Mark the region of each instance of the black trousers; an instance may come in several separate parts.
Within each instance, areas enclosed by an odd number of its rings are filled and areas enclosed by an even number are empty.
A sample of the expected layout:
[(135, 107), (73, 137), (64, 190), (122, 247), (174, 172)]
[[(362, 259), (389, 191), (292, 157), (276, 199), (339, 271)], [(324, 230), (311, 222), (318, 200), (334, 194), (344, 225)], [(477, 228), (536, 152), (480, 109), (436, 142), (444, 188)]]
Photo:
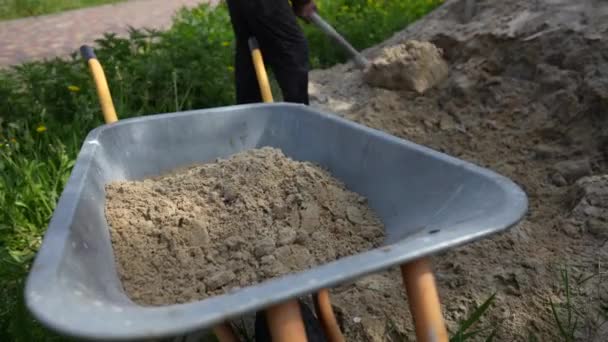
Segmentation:
[(308, 88), (309, 50), (307, 42), (288, 0), (227, 0), (231, 19), (236, 38), (235, 74), (236, 82), (236, 99), (238, 104), (262, 102), (260, 90), (248, 44), (249, 37), (253, 37), (257, 39), (264, 59), (265, 65), (271, 69), (281, 89), (284, 101), (309, 105)]

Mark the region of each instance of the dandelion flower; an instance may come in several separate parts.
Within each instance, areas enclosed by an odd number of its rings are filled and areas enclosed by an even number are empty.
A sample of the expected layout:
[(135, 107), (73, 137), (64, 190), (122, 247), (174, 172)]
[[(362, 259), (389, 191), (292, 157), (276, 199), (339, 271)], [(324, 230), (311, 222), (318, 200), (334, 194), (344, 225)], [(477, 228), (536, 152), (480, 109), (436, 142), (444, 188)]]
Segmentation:
[(37, 132), (40, 133), (47, 131), (47, 128), (43, 125), (39, 125), (36, 129)]
[(226, 47), (229, 46), (230, 46), (230, 42), (226, 41), (225, 40), (222, 44), (222, 46)]
[(80, 90), (79, 86), (71, 85), (67, 87), (70, 92), (79, 92)]
[(235, 70), (233, 66), (227, 66), (227, 70), (231, 72), (233, 72)]

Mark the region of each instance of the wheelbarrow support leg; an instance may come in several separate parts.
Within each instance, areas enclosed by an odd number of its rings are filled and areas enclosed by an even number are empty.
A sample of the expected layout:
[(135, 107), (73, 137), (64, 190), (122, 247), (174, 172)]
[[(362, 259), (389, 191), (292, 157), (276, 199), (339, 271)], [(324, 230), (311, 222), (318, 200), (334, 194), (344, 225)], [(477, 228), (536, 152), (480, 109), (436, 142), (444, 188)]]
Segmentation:
[(405, 285), (411, 313), (414, 321), (417, 338), (418, 342), (448, 342), (448, 336), (441, 310), (441, 307), (434, 277), (432, 271), (430, 260), (426, 259), (420, 259), (401, 266), (402, 277)]
[(321, 289), (315, 296), (315, 307), (317, 315), (319, 318), (326, 336), (328, 337), (328, 342), (345, 342), (345, 340), (338, 323), (332, 308), (328, 289)]
[(297, 300), (290, 300), (290, 301), (278, 304), (267, 309), (266, 311), (266, 315), (271, 336), (273, 342), (308, 342), (306, 331), (301, 313), (300, 305)]

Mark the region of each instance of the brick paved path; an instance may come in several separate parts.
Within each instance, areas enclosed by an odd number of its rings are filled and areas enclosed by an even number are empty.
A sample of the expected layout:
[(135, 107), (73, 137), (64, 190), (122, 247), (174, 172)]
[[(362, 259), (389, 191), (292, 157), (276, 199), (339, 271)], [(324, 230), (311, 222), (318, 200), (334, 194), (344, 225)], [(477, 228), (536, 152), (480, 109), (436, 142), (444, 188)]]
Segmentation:
[(57, 14), (6, 21), (0, 21), (0, 67), (8, 66), (35, 59), (50, 58), (58, 56), (67, 56), (84, 44), (93, 44), (95, 39), (100, 38), (104, 32), (114, 32), (121, 35), (125, 34), (129, 26), (140, 28), (146, 27), (160, 29), (168, 27), (175, 12), (183, 6), (191, 7), (207, 0), (131, 0), (127, 2), (69, 11)]

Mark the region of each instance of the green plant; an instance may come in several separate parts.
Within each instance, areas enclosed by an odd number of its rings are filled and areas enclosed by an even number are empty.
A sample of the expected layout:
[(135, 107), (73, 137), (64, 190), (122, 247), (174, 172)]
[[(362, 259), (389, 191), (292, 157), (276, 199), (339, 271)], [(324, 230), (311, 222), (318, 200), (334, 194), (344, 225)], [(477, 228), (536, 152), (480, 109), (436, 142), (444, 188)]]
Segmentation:
[(247, 328), (247, 322), (243, 319), (239, 319), (238, 322), (234, 322), (233, 327), (235, 329), (235, 333), (239, 336), (242, 341), (247, 342), (255, 342), (255, 336), (251, 336), (252, 332), (250, 332)]
[[(602, 273), (601, 263), (598, 263), (597, 270), (590, 275), (583, 276), (583, 274), (576, 276), (570, 274), (568, 267), (562, 267), (559, 272), (560, 292), (563, 296), (563, 302), (557, 304), (550, 298), (549, 303), (554, 324), (557, 332), (563, 341), (575, 341), (577, 334), (583, 336), (590, 340), (597, 337), (598, 334), (602, 334), (603, 328), (608, 322), (608, 301), (605, 295), (604, 271)], [(584, 286), (589, 283), (592, 288), (595, 288), (595, 295), (589, 295), (589, 293), (585, 293)], [(585, 302), (581, 302), (582, 298), (586, 298)]]
[(484, 339), (488, 342), (493, 340), (496, 334), (496, 329), (488, 328), (480, 329), (469, 331), (486, 313), (494, 302), (496, 294), (492, 294), (487, 300), (475, 309), (467, 319), (460, 323), (459, 329), (454, 333), (453, 337), (450, 338), (450, 342), (459, 342), (466, 341), (475, 337), (481, 333), (486, 331), (491, 330), (490, 334)]
[(539, 342), (539, 340), (535, 334), (531, 331), (529, 331), (528, 334), (528, 342)]
[(560, 315), (558, 307), (551, 299), (550, 301), (551, 308), (558, 330), (565, 341), (574, 341), (574, 334), (578, 328), (579, 318), (575, 311), (574, 307), (571, 300), (571, 288), (567, 269), (560, 271), (566, 298), (566, 302), (561, 307), (561, 311), (565, 311), (565, 319), (560, 318)]
[[(586, 277), (577, 279), (576, 283), (579, 287), (591, 281), (595, 281), (595, 296), (592, 296), (592, 300), (595, 304), (595, 311), (592, 309), (590, 320), (586, 325), (590, 325), (591, 334), (597, 334), (603, 331), (605, 325), (608, 325), (608, 299), (606, 289), (605, 276), (607, 272), (602, 269), (602, 263), (598, 262), (597, 267), (597, 271)], [(594, 305), (590, 305), (593, 309)], [(579, 312), (582, 310), (576, 310)]]
[(25, 124), (20, 126), (13, 122), (5, 132), (11, 137), (0, 149), (0, 205), (3, 209), (0, 214), (0, 287), (3, 291), (0, 304), (0, 334), (7, 334), (1, 340), (13, 340), (31, 341), (44, 339), (49, 340), (54, 336), (34, 322), (30, 322), (30, 318), (24, 304), (22, 294), (25, 280), (31, 262), (40, 244), (42, 234), (51, 215), (55, 203), (69, 175), (69, 171), (73, 164), (73, 153), (68, 152), (62, 142), (47, 135), (44, 126), (30, 128)]

